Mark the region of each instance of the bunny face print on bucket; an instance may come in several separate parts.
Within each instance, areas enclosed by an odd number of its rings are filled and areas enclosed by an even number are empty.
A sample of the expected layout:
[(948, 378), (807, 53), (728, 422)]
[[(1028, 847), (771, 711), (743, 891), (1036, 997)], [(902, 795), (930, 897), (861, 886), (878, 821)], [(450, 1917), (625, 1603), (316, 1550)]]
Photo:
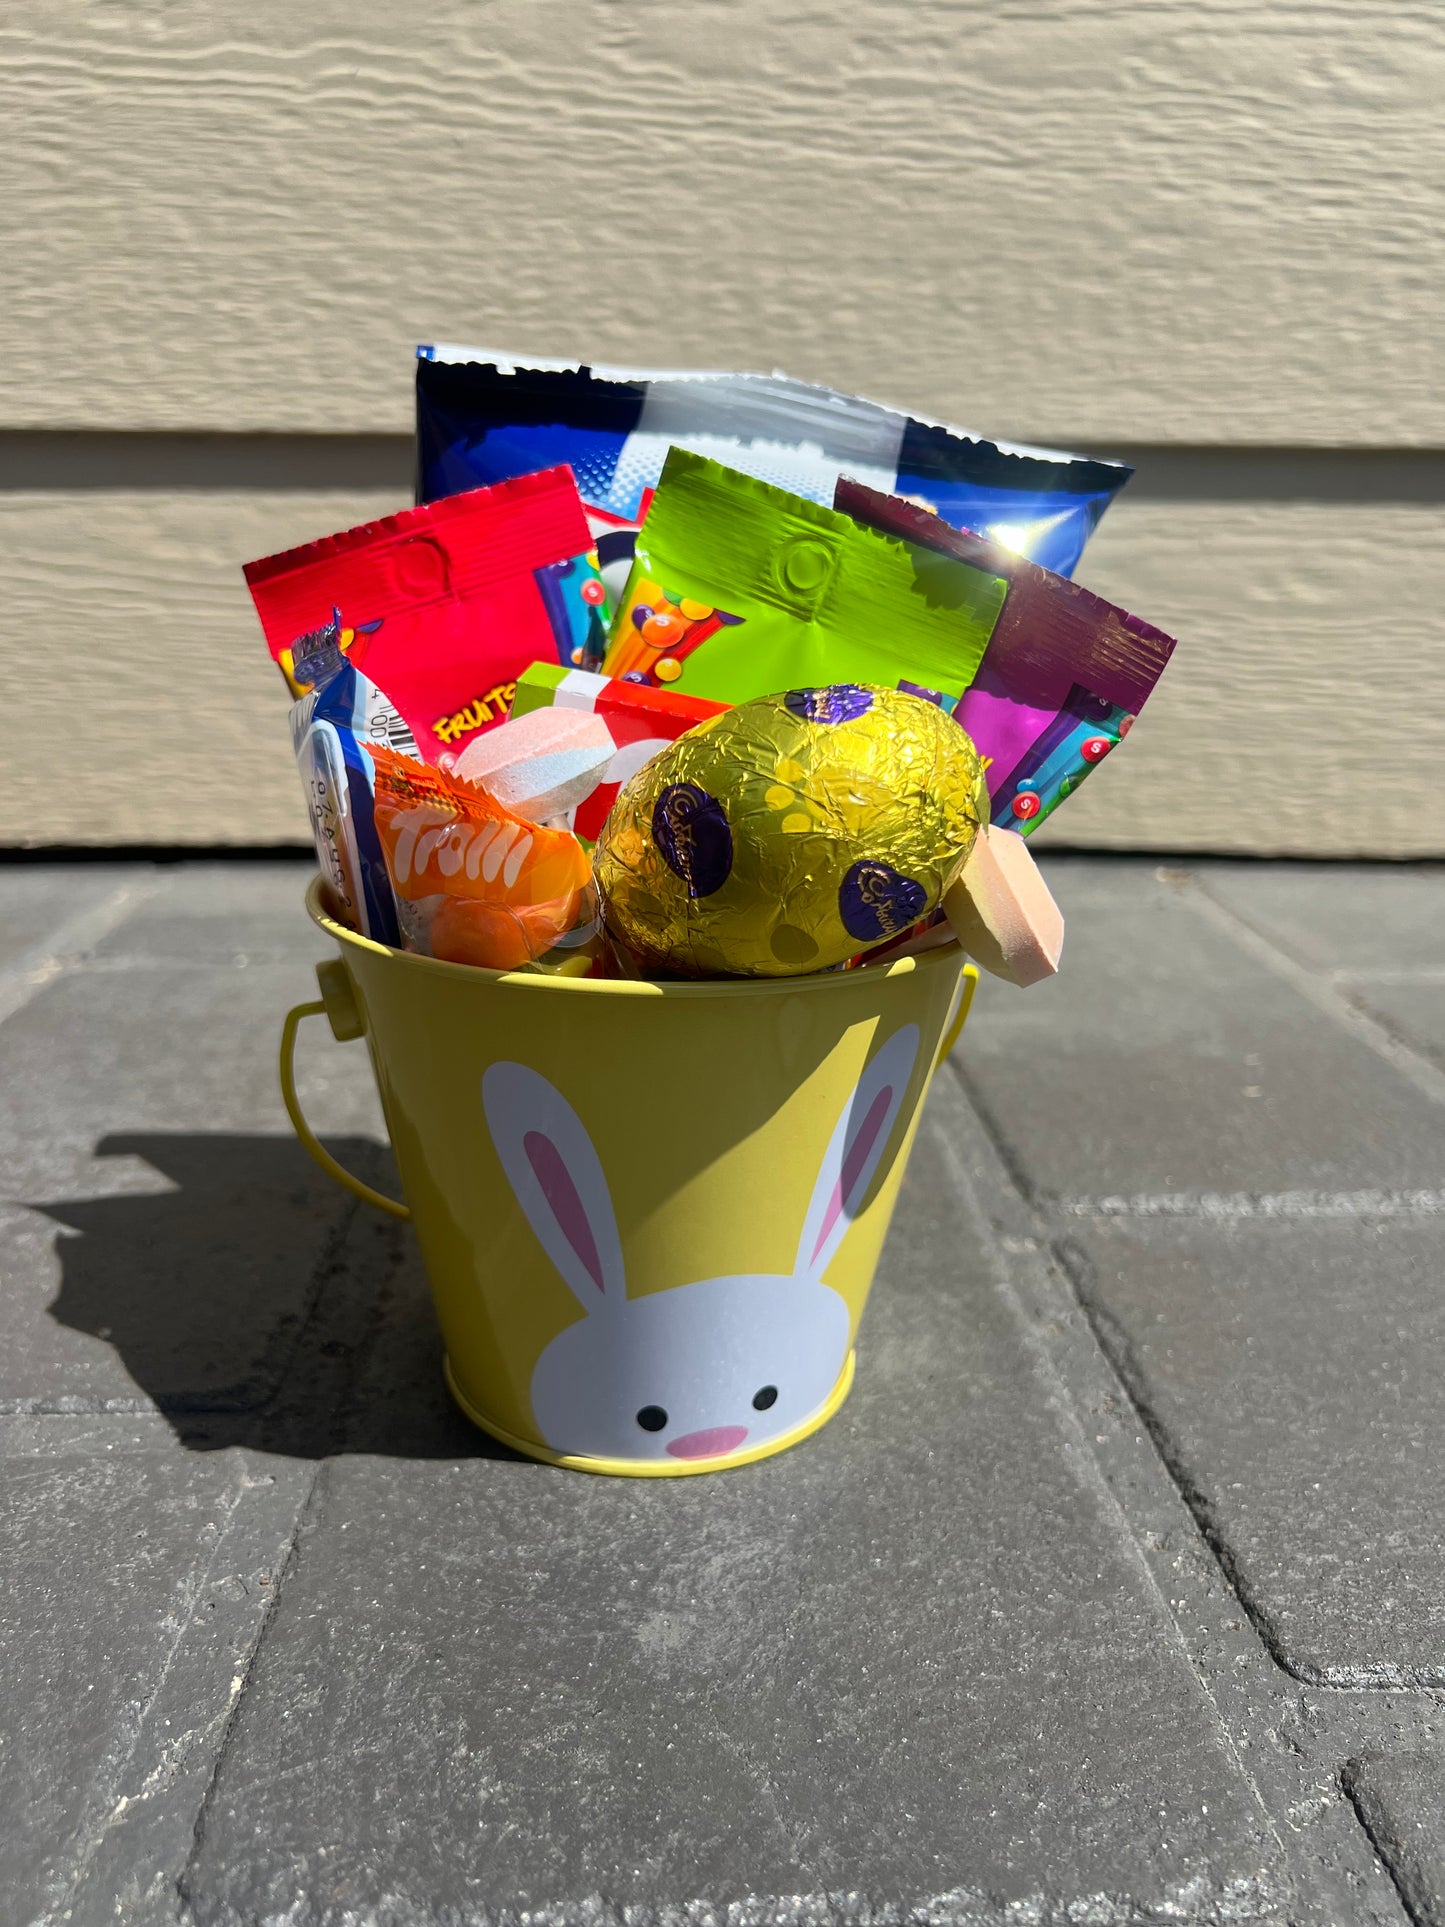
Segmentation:
[(545, 1346), (531, 1375), (530, 1398), (537, 1431), (553, 1452), (572, 1457), (717, 1465), (806, 1426), (836, 1395), (849, 1361), (851, 1320), (848, 1302), (826, 1282), (828, 1268), (862, 1204), (891, 1141), (917, 1064), (921, 1032), (909, 1023), (889, 1035), (871, 1056), (823, 1147), (790, 1274), (753, 1273), (687, 1280), (629, 1298), (620, 1235), (603, 1161), (572, 1105), (546, 1077), (518, 1062), (494, 1062), (483, 1075), (482, 1096), (488, 1129), (506, 1180), (532, 1232), (576, 1301), (580, 1315)]

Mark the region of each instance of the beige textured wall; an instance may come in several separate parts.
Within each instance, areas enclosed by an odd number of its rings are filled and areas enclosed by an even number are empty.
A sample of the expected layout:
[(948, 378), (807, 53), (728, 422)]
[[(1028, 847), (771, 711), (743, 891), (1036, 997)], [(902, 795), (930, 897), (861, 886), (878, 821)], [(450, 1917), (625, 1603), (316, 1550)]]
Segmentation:
[(777, 366), (997, 433), (1137, 453), (1142, 472), (1087, 553), (1080, 577), (1180, 635), (1177, 662), (1131, 742), (1059, 816), (1056, 839), (1148, 847), (1445, 854), (1445, 708), (1438, 696), (1445, 580), (1445, 395), (1440, 356), (1445, 11), (1435, 4), (1238, 5), (1235, 0), (959, 4), (961, 0), (480, 1), (400, 14), (371, 0), (217, 10), (189, 0), (39, 0), (0, 28), (0, 259), (0, 642), (13, 761), (0, 812), (1, 842), (271, 841), (305, 834), (285, 746), (284, 705), (239, 580), (239, 561), (405, 501), (412, 343), (433, 338), (673, 365)]

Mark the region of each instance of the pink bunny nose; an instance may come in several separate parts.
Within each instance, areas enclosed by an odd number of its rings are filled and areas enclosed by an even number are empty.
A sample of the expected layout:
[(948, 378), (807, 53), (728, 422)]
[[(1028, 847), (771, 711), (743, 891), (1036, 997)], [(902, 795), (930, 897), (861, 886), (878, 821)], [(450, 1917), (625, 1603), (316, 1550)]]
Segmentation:
[(742, 1426), (723, 1426), (691, 1432), (669, 1441), (666, 1447), (668, 1454), (682, 1458), (703, 1458), (723, 1455), (736, 1449), (747, 1437), (747, 1428)]

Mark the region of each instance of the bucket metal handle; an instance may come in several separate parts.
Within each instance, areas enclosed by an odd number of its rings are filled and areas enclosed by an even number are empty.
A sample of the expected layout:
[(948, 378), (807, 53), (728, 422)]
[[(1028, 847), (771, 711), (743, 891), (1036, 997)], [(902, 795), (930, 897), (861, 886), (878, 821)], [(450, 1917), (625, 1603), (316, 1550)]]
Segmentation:
[[(330, 966), (318, 966), (323, 991), (333, 993), (325, 999), (297, 1005), (288, 1012), (282, 1028), (279, 1058), (279, 1078), (284, 1104), (298, 1139), (316, 1163), (338, 1184), (364, 1202), (401, 1220), (410, 1220), (411, 1214), (408, 1206), (379, 1192), (346, 1170), (319, 1141), (302, 1112), (295, 1087), (294, 1052), (297, 1030), (303, 1018), (319, 1015), (327, 1015), (337, 1030), (333, 986), (323, 974)], [(362, 1034), (359, 1020), (355, 1029), (348, 1029), (351, 1036)]]
[(934, 1062), (935, 1069), (950, 1055), (960, 1036), (968, 1015), (980, 975), (975, 965), (968, 963), (963, 971), (957, 1009), (951, 1022), (948, 1026)]
[[(412, 1216), (408, 1206), (377, 1191), (343, 1167), (319, 1141), (302, 1112), (295, 1085), (294, 1050), (299, 1023), (308, 1016), (327, 1015), (335, 1035), (344, 1039), (363, 1035), (364, 1028), (350, 994), (350, 985), (339, 962), (332, 960), (317, 967), (324, 999), (293, 1006), (284, 1020), (279, 1053), (279, 1078), (284, 1104), (299, 1141), (322, 1170), (347, 1191), (369, 1205), (406, 1222)], [(970, 963), (963, 972), (958, 1004), (934, 1060), (936, 1066), (948, 1057), (958, 1040), (967, 1018), (978, 980), (978, 970)]]

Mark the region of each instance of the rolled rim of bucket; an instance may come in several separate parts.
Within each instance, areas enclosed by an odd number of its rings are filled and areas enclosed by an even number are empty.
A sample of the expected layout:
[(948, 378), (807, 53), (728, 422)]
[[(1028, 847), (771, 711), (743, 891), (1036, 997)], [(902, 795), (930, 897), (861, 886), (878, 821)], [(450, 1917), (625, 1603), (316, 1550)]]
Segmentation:
[[(486, 981), (499, 986), (560, 995), (614, 995), (691, 1000), (797, 996), (804, 985), (809, 995), (825, 995), (841, 986), (856, 986), (857, 972), (836, 970), (794, 976), (665, 981), (585, 978), (522, 970), (499, 971), (472, 964), (448, 962), (384, 945), (335, 920), (323, 905), (323, 880), (318, 873), (307, 888), (304, 904), (313, 922), (337, 941), (369, 952), (398, 967), (466, 982)], [(961, 953), (956, 943), (952, 942), (892, 962), (868, 967), (870, 978), (881, 984), (926, 968), (960, 968)]]

